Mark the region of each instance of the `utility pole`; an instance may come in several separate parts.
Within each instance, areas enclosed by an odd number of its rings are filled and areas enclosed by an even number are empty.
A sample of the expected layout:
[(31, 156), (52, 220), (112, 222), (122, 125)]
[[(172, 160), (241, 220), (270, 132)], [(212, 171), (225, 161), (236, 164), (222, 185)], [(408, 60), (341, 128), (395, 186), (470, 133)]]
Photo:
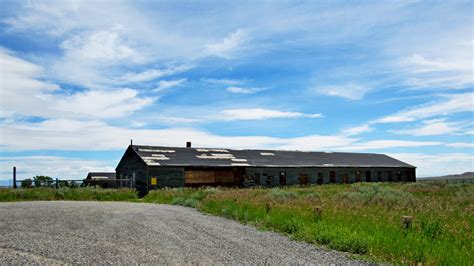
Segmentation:
[(16, 175), (16, 168), (14, 165), (13, 170), (13, 188), (15, 189), (17, 188)]

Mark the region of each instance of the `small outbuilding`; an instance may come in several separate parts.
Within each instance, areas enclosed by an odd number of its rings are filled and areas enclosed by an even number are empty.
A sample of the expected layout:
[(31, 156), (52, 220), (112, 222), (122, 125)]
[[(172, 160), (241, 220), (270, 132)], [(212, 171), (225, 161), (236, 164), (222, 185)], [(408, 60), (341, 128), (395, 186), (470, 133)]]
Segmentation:
[(130, 145), (126, 150), (116, 169), (116, 175), (118, 179), (127, 179), (132, 180), (138, 190), (145, 194), (151, 189), (168, 187), (225, 186), (271, 186), (366, 182), (416, 182), (416, 167), (383, 154), (330, 152), (315, 152), (272, 150), (242, 150), (215, 148), (191, 148), (189, 141), (186, 147), (170, 147), (135, 145)]
[(85, 180), (85, 184), (91, 186), (99, 186), (103, 188), (113, 188), (117, 187), (116, 180), (116, 173), (114, 172), (89, 172)]

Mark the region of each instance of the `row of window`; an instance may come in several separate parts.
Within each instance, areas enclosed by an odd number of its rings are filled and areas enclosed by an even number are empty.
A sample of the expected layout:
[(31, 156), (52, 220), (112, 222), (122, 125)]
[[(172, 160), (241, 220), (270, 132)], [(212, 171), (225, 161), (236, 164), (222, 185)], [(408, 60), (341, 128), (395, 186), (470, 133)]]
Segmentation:
[[(274, 176), (264, 173), (260, 176), (260, 173), (255, 173), (254, 175), (255, 185), (271, 185), (274, 181)], [(368, 182), (379, 181), (383, 181), (382, 172), (377, 170), (377, 174), (375, 178), (372, 178), (372, 171), (365, 171), (365, 177), (364, 181)], [(403, 181), (402, 176), (402, 171), (395, 171), (395, 179), (392, 171), (387, 171), (387, 177), (388, 181)], [(304, 173), (300, 173), (299, 178), (299, 183), (302, 185), (306, 185), (309, 183), (309, 179), (308, 174)], [(279, 172), (279, 185), (287, 185), (286, 176), (286, 172)], [(330, 183), (336, 183), (336, 171), (329, 171), (329, 179)], [(323, 172), (318, 172), (317, 177), (316, 184), (323, 184), (324, 180), (324, 176)], [(357, 170), (355, 174), (355, 182), (362, 182), (362, 171)], [(350, 179), (348, 173), (343, 173), (341, 177), (343, 183), (349, 183)], [(261, 176), (263, 177), (263, 181), (262, 183)]]

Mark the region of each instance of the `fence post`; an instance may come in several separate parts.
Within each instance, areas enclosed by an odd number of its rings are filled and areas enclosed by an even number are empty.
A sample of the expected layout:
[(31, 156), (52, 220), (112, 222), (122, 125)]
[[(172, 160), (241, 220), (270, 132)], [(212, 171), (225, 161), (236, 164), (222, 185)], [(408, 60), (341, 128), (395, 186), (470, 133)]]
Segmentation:
[(59, 187), (59, 181), (57, 177), (56, 179), (56, 189), (60, 188)]
[(13, 170), (13, 188), (15, 189), (17, 188), (16, 175), (16, 168), (14, 165)]

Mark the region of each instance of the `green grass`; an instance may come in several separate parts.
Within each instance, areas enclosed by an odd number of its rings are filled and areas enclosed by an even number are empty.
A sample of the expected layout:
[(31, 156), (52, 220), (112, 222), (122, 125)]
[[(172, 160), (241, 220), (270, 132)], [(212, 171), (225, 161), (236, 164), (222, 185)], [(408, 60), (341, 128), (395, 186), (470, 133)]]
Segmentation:
[[(192, 189), (188, 188), (161, 190), (153, 191), (143, 199), (147, 202), (174, 204), (197, 208), (202, 211), (232, 219), (261, 228), (286, 234), (295, 239), (311, 243), (324, 245), (332, 249), (351, 252), (376, 261), (400, 264), (415, 264), (420, 263), (429, 264), (474, 265), (473, 237), (474, 219), (474, 184), (382, 183), (359, 183), (350, 185), (332, 185), (299, 187), (240, 189)], [(413, 216), (413, 221), (409, 229), (403, 229), (401, 220), (401, 216)]]
[[(40, 188), (26, 189), (0, 189), (0, 201), (57, 200), (135, 201), (153, 203), (173, 204), (196, 208), (204, 212), (237, 220), (243, 223), (253, 225), (263, 230), (271, 230), (285, 234), (294, 239), (327, 246), (332, 249), (351, 252), (374, 261), (398, 264), (419, 264), (474, 265), (473, 231), (474, 227), (474, 184), (445, 184), (425, 182), (421, 183), (360, 183), (348, 185), (342, 184), (299, 187), (235, 189), (223, 188), (186, 188), (154, 190), (142, 199), (138, 199), (136, 192), (132, 190), (118, 190), (87, 188), (67, 189)], [(413, 216), (412, 225), (407, 229), (402, 228), (401, 216)]]
[(99, 201), (134, 201), (138, 200), (138, 196), (136, 190), (126, 189), (111, 189), (89, 188), (62, 188), (58, 189), (52, 188), (29, 188), (27, 189), (0, 189), (0, 202), (17, 201), (49, 201), (54, 200)]

